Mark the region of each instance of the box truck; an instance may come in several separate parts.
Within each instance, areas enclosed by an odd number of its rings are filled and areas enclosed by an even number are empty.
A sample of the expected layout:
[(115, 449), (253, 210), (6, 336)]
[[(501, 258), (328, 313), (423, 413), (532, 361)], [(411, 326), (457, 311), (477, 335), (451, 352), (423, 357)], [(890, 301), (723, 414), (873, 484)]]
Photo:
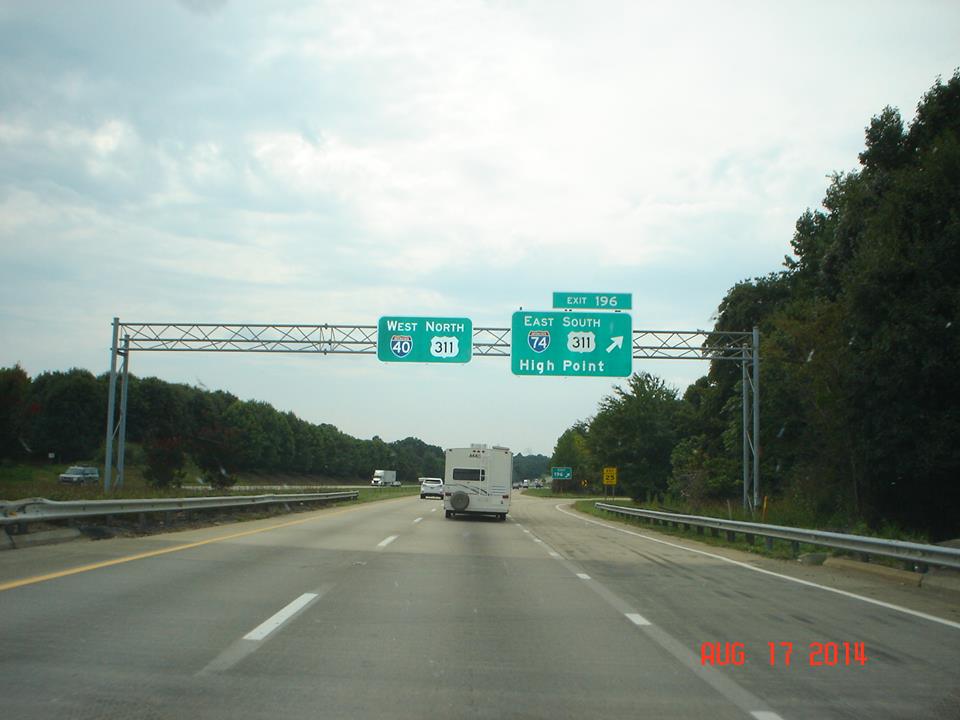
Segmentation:
[(503, 521), (509, 510), (512, 485), (512, 454), (508, 448), (498, 446), (488, 447), (483, 444), (474, 444), (467, 448), (454, 448), (445, 450), (444, 499), (445, 517), (451, 518), (457, 515), (476, 514), (493, 515)]
[(376, 469), (370, 484), (373, 486), (378, 486), (382, 487), (393, 486), (400, 486), (400, 482), (396, 479), (396, 470), (388, 470)]

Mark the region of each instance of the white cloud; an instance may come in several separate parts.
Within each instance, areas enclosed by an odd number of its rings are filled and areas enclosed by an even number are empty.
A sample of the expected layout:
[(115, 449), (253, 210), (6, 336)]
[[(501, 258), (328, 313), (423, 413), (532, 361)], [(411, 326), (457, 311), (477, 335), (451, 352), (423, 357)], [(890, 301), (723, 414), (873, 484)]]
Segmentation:
[[(941, 3), (863, 5), (683, 2), (602, 4), (573, 0), (284, 3), (257, 6), (190, 0), (183, 5), (151, 4), (129, 14), (82, 10), (45, 13), (28, 4), (5, 7), (23, 38), (7, 37), (11, 62), (0, 74), (5, 91), (0, 133), (0, 335), (23, 338), (20, 347), (5, 348), (0, 364), (22, 358), (44, 368), (64, 340), (90, 346), (91, 357), (102, 363), (102, 325), (113, 316), (174, 320), (365, 323), (384, 313), (458, 313), (503, 325), (516, 305), (546, 301), (550, 289), (618, 289), (635, 292), (637, 326), (704, 326), (726, 289), (739, 279), (777, 269), (798, 214), (821, 199), (830, 171), (853, 168), (868, 118), (888, 103), (900, 106), (905, 117), (936, 75), (953, 71), (958, 9)], [(516, 383), (532, 406), (552, 407), (551, 424), (564, 416), (548, 385)], [(464, 371), (492, 395), (497, 374), (471, 367)], [(378, 432), (367, 417), (351, 418), (345, 408), (332, 420)], [(179, 53), (158, 67), (156, 49), (171, 47)], [(79, 277), (96, 289), (81, 296), (70, 294)], [(576, 385), (581, 407), (588, 407), (586, 386)], [(41, 330), (56, 325), (55, 341)]]

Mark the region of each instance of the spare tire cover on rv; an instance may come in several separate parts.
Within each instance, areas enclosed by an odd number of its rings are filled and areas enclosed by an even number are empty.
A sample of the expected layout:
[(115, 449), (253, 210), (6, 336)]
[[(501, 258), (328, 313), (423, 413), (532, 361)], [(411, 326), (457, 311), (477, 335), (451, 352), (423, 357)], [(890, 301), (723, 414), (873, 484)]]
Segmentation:
[(463, 511), (469, 506), (469, 496), (464, 492), (458, 491), (453, 493), (450, 503), (453, 508), (458, 511)]

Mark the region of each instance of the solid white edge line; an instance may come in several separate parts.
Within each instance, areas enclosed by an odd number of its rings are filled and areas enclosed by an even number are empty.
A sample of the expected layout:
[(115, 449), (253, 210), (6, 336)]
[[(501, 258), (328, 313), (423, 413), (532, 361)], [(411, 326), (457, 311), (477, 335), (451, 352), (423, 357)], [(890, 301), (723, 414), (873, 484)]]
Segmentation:
[(422, 517), (418, 517), (412, 522), (415, 524), (420, 522), (424, 519)]
[(960, 630), (960, 623), (948, 620), (890, 603), (859, 595), (854, 593), (808, 581), (761, 568), (736, 560), (712, 553), (673, 543), (614, 526), (598, 521), (572, 514), (564, 509), (559, 504), (554, 507), (560, 512), (576, 519), (647, 540), (715, 559), (753, 571), (799, 584), (823, 590), (871, 604), (951, 627)]
[(757, 720), (783, 720), (779, 714), (773, 712), (767, 711), (751, 711), (751, 715)]
[(391, 535), (380, 542), (377, 546), (381, 548), (385, 547), (391, 543), (399, 537), (396, 535)]
[(637, 626), (648, 626), (652, 624), (641, 615), (636, 613), (625, 613), (626, 617)]
[(313, 600), (319, 596), (314, 593), (304, 593), (285, 607), (242, 637), (246, 640), (262, 640), (275, 630)]
[(577, 577), (584, 580), (590, 580), (591, 578), (588, 574), (584, 573), (576, 573)]

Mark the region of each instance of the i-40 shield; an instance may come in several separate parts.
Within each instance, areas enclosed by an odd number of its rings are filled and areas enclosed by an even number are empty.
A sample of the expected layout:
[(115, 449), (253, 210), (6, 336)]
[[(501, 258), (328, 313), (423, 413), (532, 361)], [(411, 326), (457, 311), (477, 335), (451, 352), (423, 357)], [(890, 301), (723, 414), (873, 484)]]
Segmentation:
[(408, 335), (392, 335), (390, 341), (390, 348), (394, 355), (401, 358), (409, 355), (412, 350), (412, 336)]

